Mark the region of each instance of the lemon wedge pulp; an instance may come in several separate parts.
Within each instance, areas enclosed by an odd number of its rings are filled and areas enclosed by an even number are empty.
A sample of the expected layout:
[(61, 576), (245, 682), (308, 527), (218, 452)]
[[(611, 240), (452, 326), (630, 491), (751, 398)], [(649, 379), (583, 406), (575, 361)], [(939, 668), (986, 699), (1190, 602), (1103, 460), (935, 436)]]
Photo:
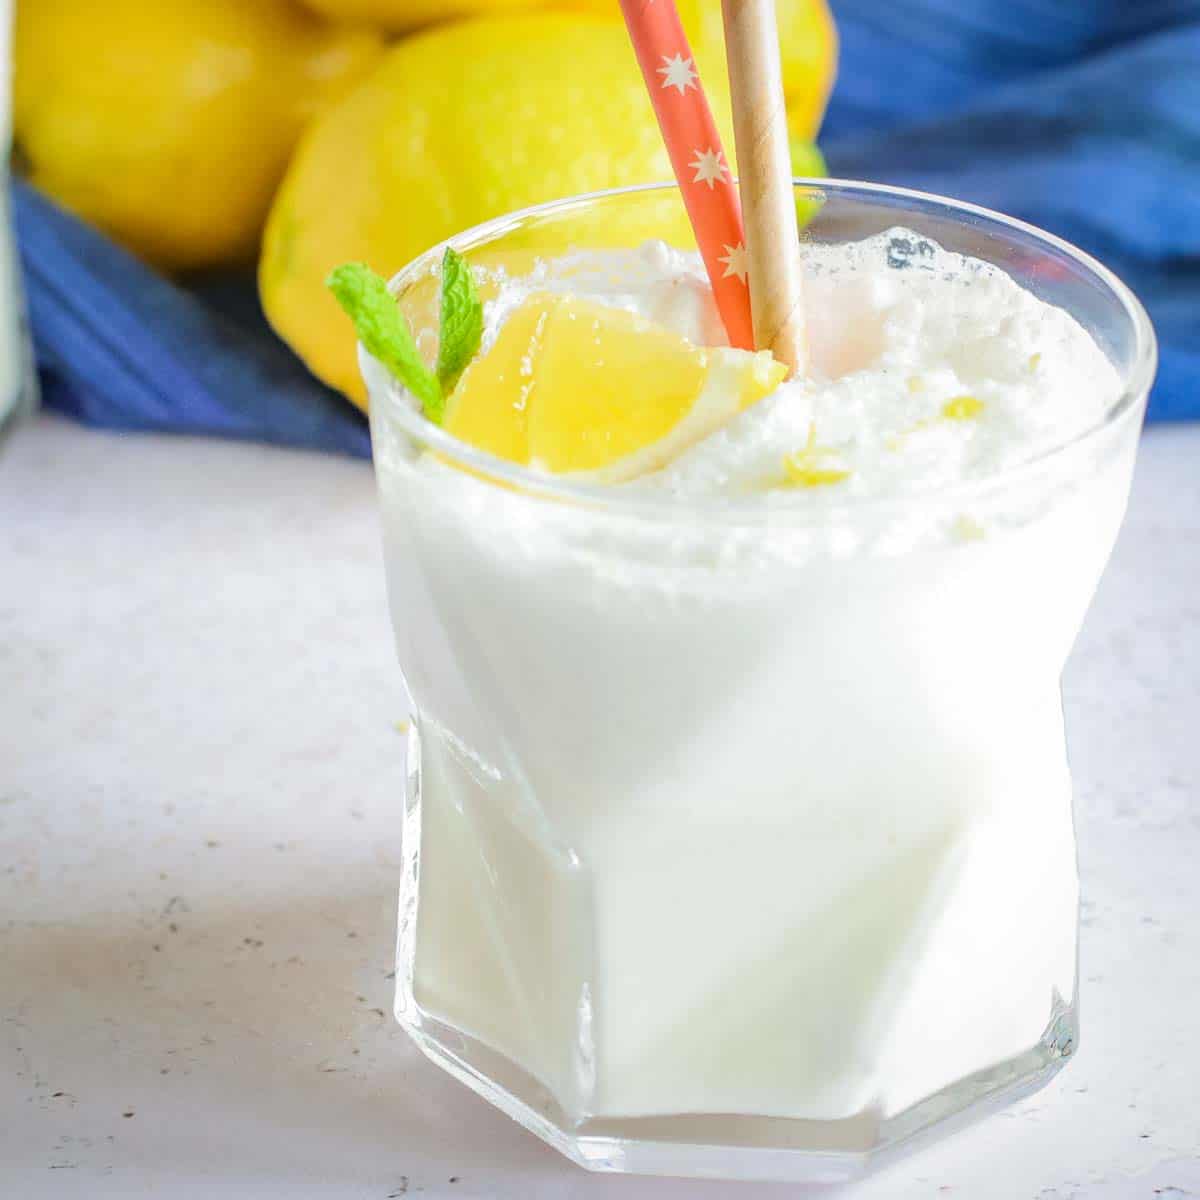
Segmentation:
[(697, 347), (663, 326), (628, 311), (572, 296), (544, 293), (529, 297), (503, 324), (490, 350), (469, 366), (448, 402), (444, 424), (447, 431), (472, 445), (513, 462), (554, 473), (588, 473), (606, 482), (617, 482), (659, 468), (692, 443), (715, 430), (739, 412), (775, 390), (787, 371), (766, 352)]

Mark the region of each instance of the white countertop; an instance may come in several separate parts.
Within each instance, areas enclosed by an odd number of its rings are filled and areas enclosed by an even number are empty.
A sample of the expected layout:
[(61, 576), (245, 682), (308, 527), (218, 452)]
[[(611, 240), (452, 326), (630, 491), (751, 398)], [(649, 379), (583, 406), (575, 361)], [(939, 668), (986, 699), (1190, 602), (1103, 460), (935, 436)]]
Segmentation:
[[(581, 1172), (423, 1060), (389, 1018), (402, 780), (403, 691), (387, 628), (372, 481), (366, 464), (232, 443), (97, 434), (45, 415), (0, 451), (0, 1195), (7, 1197), (322, 1198), (381, 1200), (390, 1197), (800, 1197), (803, 1188), (596, 1177)], [(848, 1190), (856, 1199), (1048, 1200), (1200, 1197), (1200, 426), (1152, 429), (1145, 437), (1130, 517), (1068, 672), (1066, 692), (1084, 884), (1081, 1052), (1041, 1094)]]

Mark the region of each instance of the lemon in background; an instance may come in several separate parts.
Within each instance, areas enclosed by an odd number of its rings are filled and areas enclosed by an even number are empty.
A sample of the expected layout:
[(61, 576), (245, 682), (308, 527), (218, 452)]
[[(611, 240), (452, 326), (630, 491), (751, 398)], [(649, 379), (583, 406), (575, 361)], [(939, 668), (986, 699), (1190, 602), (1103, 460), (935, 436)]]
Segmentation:
[[(359, 86), (312, 124), (302, 139), (269, 217), (259, 269), (260, 292), (268, 319), (316, 375), (363, 406), (366, 398), (355, 363), (354, 339), (322, 283), (331, 268), (346, 260), (363, 260), (388, 275), (445, 237), (494, 216), (535, 203), (609, 187), (671, 178), (670, 164), (622, 22), (610, 14), (546, 11), (464, 21), (438, 27), (401, 40)], [(705, 79), (710, 100), (728, 150), (733, 148), (727, 82), (722, 68)], [(830, 60), (820, 73), (826, 90), (833, 73)], [(811, 134), (819, 112), (804, 119)]]
[(551, 12), (472, 20), (436, 27), (398, 42), (368, 79), (306, 131), (276, 199), (265, 232), (259, 275), (263, 308), (275, 328), (318, 376), (361, 404), (366, 400), (355, 362), (353, 337), (322, 283), (331, 268), (346, 260), (364, 260), (387, 276), (445, 237), (488, 218), (541, 201), (612, 186), (670, 177), (670, 165), (622, 24), (606, 18)]
[(26, 0), (16, 7), (14, 118), (19, 161), (33, 184), (152, 263), (174, 270), (252, 258), (274, 192), (304, 123), (363, 74), (383, 52), (380, 34), (331, 24), (286, 0), (49, 0)]
[[(776, 11), (784, 86), (793, 133), (804, 138), (814, 137), (832, 85), (837, 52), (836, 30), (826, 0), (778, 0)], [(333, 19), (367, 24), (394, 32), (405, 32), (441, 21), (535, 8), (573, 9), (620, 19), (619, 0), (303, 0), (311, 9)], [(723, 23), (720, 0), (677, 0), (677, 7), (699, 67), (707, 82), (715, 71), (725, 74)]]
[[(790, 129), (794, 137), (811, 140), (816, 136), (834, 80), (837, 55), (836, 29), (825, 0), (777, 0), (776, 9), (782, 75)], [(720, 0), (675, 0), (700, 70), (706, 82), (713, 77), (725, 78), (726, 66), (723, 24)], [(616, 7), (618, 0), (586, 0), (594, 8)]]
[[(490, 15), (553, 5), (570, 8), (574, 5), (588, 5), (590, 0), (302, 0), (309, 8), (330, 18), (375, 26), (393, 32), (406, 32), (435, 23), (469, 16)], [(591, 0), (591, 6), (596, 7), (596, 0)], [(617, 0), (611, 0), (613, 6), (617, 6)]]

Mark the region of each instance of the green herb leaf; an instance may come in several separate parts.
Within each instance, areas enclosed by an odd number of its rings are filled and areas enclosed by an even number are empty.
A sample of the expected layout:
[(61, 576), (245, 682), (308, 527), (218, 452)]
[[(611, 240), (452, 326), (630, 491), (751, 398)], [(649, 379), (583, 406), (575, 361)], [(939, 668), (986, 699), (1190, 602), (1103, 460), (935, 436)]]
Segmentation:
[(426, 419), (440, 424), (444, 410), (444, 394), (436, 376), (426, 367), (419, 354), (410, 328), (395, 298), (387, 289), (386, 281), (364, 264), (350, 262), (335, 268), (326, 280), (326, 285), (353, 322), (359, 339), (370, 354), (374, 357), (419, 400)]
[(440, 337), (437, 365), (438, 379), (445, 395), (452, 392), (466, 366), (479, 349), (483, 327), (483, 313), (470, 268), (465, 259), (448, 246), (443, 257), (441, 284)]

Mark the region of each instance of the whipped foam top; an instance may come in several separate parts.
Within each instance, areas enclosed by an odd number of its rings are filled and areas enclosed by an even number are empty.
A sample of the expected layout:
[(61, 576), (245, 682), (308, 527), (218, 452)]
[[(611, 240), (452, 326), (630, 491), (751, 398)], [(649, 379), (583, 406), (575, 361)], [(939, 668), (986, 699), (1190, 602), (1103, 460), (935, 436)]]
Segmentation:
[[(664, 469), (620, 486), (667, 490), (679, 496), (738, 494), (788, 486), (787, 458), (809, 449), (801, 462), (844, 477), (808, 490), (829, 500), (921, 490), (993, 474), (1059, 447), (1100, 422), (1120, 396), (1120, 376), (1092, 338), (1068, 313), (1037, 298), (992, 264), (944, 250), (911, 230), (895, 228), (861, 242), (803, 247), (810, 360), (804, 377), (792, 380), (717, 431), (680, 452)], [(583, 251), (543, 261), (527, 276), (500, 277), (496, 296), (485, 306), (485, 352), (510, 313), (535, 291), (568, 292), (641, 314), (702, 345), (725, 345), (725, 336), (699, 256), (652, 241), (635, 250)]]

